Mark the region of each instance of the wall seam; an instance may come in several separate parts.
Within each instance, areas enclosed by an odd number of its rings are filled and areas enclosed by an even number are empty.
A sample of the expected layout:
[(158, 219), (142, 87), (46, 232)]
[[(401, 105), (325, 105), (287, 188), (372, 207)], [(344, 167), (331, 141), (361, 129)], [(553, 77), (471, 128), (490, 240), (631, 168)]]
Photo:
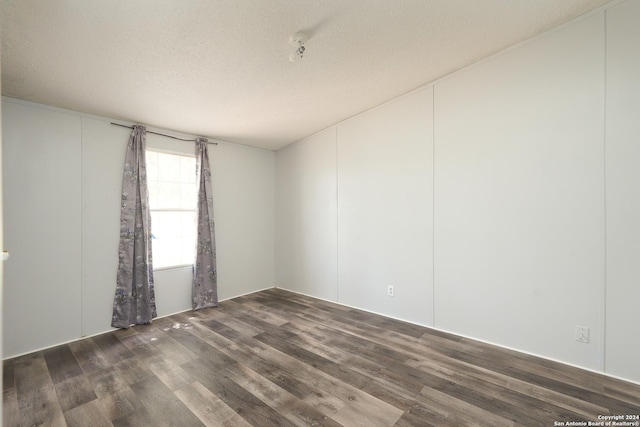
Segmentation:
[(340, 293), (339, 270), (339, 181), (338, 164), (339, 160), (338, 149), (338, 127), (336, 124), (335, 129), (334, 141), (335, 153), (335, 167), (336, 189), (336, 302), (340, 302)]
[(603, 52), (603, 133), (602, 137), (603, 139), (603, 237), (604, 241), (603, 256), (603, 286), (602, 290), (601, 321), (601, 340), (600, 338), (602, 364), (601, 367), (602, 372), (607, 372), (606, 365), (606, 357), (607, 353), (606, 344), (606, 337), (607, 331), (606, 327), (607, 309), (607, 245), (607, 150), (607, 51), (607, 19), (608, 11), (606, 8), (603, 12), (604, 41)]
[(435, 257), (436, 246), (435, 243), (435, 190), (436, 192), (435, 181), (436, 177), (435, 170), (435, 144), (436, 146), (435, 131), (436, 124), (435, 117), (435, 84), (432, 87), (432, 159), (432, 324), (434, 328), (436, 325), (436, 303), (435, 296), (436, 292), (435, 269), (436, 268)]
[(80, 116), (81, 120), (80, 143), (80, 153), (81, 167), (80, 171), (81, 177), (80, 181), (81, 189), (80, 206), (81, 210), (80, 214), (80, 243), (81, 257), (80, 300), (80, 336), (85, 337), (85, 318), (84, 314), (85, 300), (85, 294), (84, 290), (86, 282), (86, 261), (85, 242), (86, 232), (85, 228), (86, 224), (85, 218), (86, 210), (86, 179), (84, 142), (85, 128), (85, 120), (84, 116)]

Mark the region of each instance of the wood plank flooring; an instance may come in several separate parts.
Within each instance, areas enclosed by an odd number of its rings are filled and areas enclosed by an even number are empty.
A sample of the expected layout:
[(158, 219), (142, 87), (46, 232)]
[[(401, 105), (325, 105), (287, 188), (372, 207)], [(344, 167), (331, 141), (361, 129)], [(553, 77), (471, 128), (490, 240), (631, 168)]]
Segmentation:
[(156, 320), (152, 325), (132, 327), (4, 361), (3, 422), (5, 427), (58, 426), (333, 426), (557, 426), (571, 422), (597, 422), (599, 415), (640, 415), (640, 386), (594, 373), (281, 290), (272, 289), (222, 302), (218, 308), (179, 314)]

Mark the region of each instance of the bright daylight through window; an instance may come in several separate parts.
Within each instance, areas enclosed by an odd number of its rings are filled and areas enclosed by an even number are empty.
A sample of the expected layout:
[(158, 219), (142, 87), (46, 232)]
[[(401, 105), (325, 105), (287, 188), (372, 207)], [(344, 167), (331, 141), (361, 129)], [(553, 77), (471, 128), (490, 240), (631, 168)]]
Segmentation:
[(160, 269), (179, 266), (192, 265), (194, 261), (196, 233), (196, 207), (197, 199), (195, 158), (181, 155), (177, 155), (146, 150), (147, 175), (152, 231), (152, 252), (154, 269)]

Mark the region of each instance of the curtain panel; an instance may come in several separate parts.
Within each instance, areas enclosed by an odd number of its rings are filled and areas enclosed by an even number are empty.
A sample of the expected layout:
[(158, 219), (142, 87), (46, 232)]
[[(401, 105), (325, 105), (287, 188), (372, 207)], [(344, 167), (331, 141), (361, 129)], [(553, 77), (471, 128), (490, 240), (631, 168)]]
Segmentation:
[(148, 194), (146, 174), (145, 146), (146, 142), (146, 126), (136, 125), (133, 129), (127, 147), (122, 186), (120, 229), (119, 258), (116, 289), (113, 308), (112, 326), (118, 328), (127, 328), (132, 324), (150, 324), (153, 318), (157, 317), (154, 287), (151, 240), (151, 221), (148, 203)]
[(192, 306), (194, 310), (209, 307), (218, 306), (217, 285), (216, 250), (215, 243), (215, 231), (213, 207), (213, 201), (210, 166), (208, 152), (208, 140), (203, 138), (197, 138), (196, 143), (196, 180), (198, 187), (197, 218), (197, 237), (192, 290)]

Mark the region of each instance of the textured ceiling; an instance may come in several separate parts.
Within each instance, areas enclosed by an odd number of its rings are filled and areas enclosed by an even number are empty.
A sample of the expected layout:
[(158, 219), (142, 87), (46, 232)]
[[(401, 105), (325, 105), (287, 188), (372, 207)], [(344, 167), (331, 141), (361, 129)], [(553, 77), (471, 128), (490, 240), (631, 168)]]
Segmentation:
[[(1, 0), (2, 95), (74, 110), (274, 150), (545, 31), (604, 4), (610, 0), (139, 0)], [(304, 60), (294, 63), (289, 62), (290, 36), (300, 30), (310, 35)]]

